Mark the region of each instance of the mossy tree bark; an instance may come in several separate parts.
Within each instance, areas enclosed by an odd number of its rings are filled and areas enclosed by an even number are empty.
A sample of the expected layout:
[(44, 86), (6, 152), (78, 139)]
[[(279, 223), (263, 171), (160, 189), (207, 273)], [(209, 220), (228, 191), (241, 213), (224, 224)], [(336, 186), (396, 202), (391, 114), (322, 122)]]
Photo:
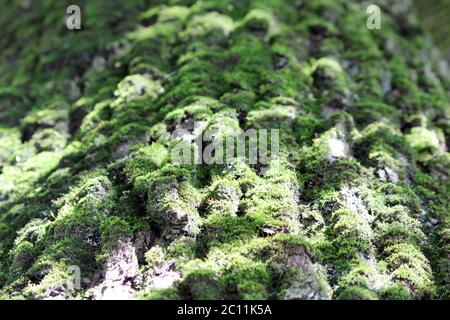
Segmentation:
[[(68, 2), (7, 0), (0, 16), (0, 287), (2, 298), (61, 298), (234, 299), (410, 299), (450, 298), (449, 159), (449, 69), (414, 15), (410, 0), (374, 1), (382, 8), (382, 30), (367, 29), (366, 1), (328, 0), (313, 1), (261, 0), (78, 1), (83, 13), (81, 31), (69, 31), (62, 22)], [(171, 157), (173, 149), (182, 142), (195, 149), (194, 137), (205, 128), (215, 128), (220, 136), (232, 136), (245, 129), (280, 129), (280, 151), (266, 166), (250, 165), (238, 157), (226, 165), (178, 164)], [(76, 266), (81, 273), (80, 287), (69, 285)], [(178, 128), (190, 133), (180, 139), (170, 139)]]

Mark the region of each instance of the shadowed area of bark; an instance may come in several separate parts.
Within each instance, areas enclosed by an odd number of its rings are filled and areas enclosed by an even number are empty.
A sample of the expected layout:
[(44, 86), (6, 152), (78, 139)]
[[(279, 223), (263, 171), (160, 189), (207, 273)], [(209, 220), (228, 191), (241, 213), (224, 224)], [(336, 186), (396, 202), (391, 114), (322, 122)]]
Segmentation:
[[(381, 8), (381, 30), (367, 29), (367, 1), (333, 0), (187, 0), (79, 1), (82, 14), (82, 30), (69, 31), (63, 22), (68, 2), (51, 0), (7, 0), (0, 14), (0, 233), (0, 299), (450, 299), (449, 175), (450, 171), (450, 68), (428, 34), (428, 29), (415, 14), (417, 10), (409, 0), (372, 1)], [(235, 139), (248, 130), (278, 130), (279, 134), (266, 139), (267, 150), (276, 145), (267, 161), (254, 164), (235, 154), (224, 163), (178, 161), (179, 150), (219, 157), (218, 140)], [(203, 133), (214, 132), (201, 146), (196, 142)], [(250, 148), (251, 141), (239, 144)]]

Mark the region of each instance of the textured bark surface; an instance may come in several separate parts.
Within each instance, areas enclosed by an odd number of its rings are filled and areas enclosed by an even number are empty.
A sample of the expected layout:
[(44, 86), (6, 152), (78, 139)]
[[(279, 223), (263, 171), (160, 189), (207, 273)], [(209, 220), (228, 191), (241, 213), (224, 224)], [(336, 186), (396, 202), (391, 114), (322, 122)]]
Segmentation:
[[(68, 2), (7, 0), (0, 14), (0, 231), (0, 297), (6, 299), (97, 299), (120, 298), (171, 299), (450, 299), (449, 173), (450, 169), (449, 67), (415, 16), (411, 0), (371, 1), (382, 7), (382, 30), (367, 29), (366, 1), (328, 0), (254, 0), (78, 1), (82, 11), (82, 31), (68, 31), (63, 22)], [(172, 159), (173, 150), (182, 143), (195, 149), (194, 136), (208, 127), (224, 138), (246, 129), (280, 129), (280, 151), (267, 166), (250, 165), (238, 157), (226, 165), (180, 164)], [(72, 285), (74, 265), (80, 272), (79, 286)], [(180, 128), (189, 134), (170, 138)]]
[(448, 62), (450, 60), (450, 39), (448, 36), (448, 31), (450, 27), (450, 6), (448, 1), (444, 0), (439, 0), (431, 2), (424, 0), (415, 0), (415, 4), (417, 13), (419, 17), (423, 20), (424, 25), (429, 29), (433, 37), (436, 44), (441, 50), (445, 56)]

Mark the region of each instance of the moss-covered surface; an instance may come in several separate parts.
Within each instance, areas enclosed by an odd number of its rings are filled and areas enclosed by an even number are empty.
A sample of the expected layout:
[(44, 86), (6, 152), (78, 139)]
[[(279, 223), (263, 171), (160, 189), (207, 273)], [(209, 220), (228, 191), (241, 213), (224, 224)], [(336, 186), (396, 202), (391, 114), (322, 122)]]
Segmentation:
[[(382, 30), (366, 29), (366, 2), (341, 0), (290, 1), (286, 0), (255, 0), (79, 1), (83, 14), (82, 31), (68, 31), (62, 22), (68, 4), (63, 1), (39, 1), (7, 0), (0, 14), (0, 264), (0, 297), (6, 299), (105, 298), (95, 290), (102, 286), (119, 297), (157, 299), (450, 299), (450, 222), (449, 217), (450, 171), (450, 74), (416, 18), (409, 0), (376, 1), (382, 8)], [(172, 133), (181, 127), (195, 135), (194, 120), (226, 137), (242, 129), (280, 129), (280, 152), (267, 166), (249, 165), (238, 159), (226, 165), (184, 164), (171, 160), (172, 151), (180, 142), (194, 148), (192, 139), (171, 140)], [(71, 266), (80, 266), (82, 287), (67, 286)], [(129, 266), (126, 277), (115, 279), (114, 269)]]

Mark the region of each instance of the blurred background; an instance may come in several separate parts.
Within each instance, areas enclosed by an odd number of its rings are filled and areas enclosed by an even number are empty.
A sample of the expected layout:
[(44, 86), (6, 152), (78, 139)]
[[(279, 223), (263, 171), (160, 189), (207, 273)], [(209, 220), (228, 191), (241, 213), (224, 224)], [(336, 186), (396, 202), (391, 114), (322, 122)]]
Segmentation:
[(436, 44), (439, 46), (445, 55), (448, 61), (450, 61), (450, 0), (415, 0), (417, 14), (422, 21), (431, 32)]

